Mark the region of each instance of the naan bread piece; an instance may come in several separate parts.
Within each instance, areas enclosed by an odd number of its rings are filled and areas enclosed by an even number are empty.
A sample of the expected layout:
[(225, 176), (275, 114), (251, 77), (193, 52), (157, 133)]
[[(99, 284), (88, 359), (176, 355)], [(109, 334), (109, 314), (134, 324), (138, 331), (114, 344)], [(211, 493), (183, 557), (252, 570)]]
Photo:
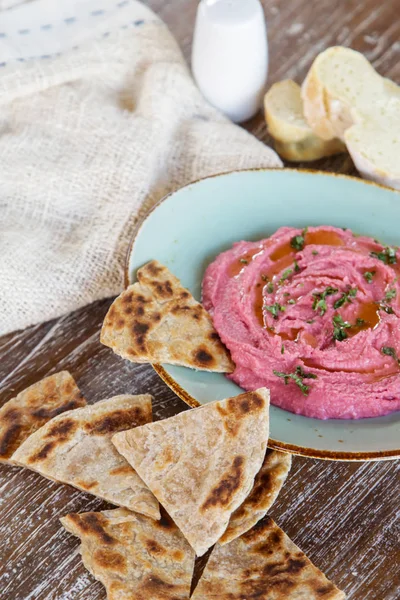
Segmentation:
[(250, 529), (259, 521), (264, 517), (275, 501), (286, 479), (291, 467), (292, 458), (290, 454), (274, 450), (267, 449), (263, 464), (260, 470), (255, 477), (254, 485), (250, 493), (239, 508), (234, 512), (230, 519), (228, 527), (219, 542), (222, 545), (228, 543), (241, 535)]
[(214, 548), (201, 578), (192, 596), (192, 600), (249, 600), (253, 598), (259, 600), (343, 600), (345, 596), (306, 556), (275, 523), (268, 515), (252, 529), (242, 536), (223, 546), (217, 544)]
[(4, 404), (0, 409), (0, 462), (13, 463), (11, 456), (27, 437), (40, 428), (52, 418), (66, 411), (80, 407), (85, 406), (86, 402), (70, 373), (65, 370), (45, 378), (32, 385)]
[(105, 318), (101, 334), (101, 342), (112, 349), (115, 353), (133, 362), (146, 363), (168, 363), (203, 370), (219, 372), (231, 372), (235, 369), (228, 351), (222, 343), (213, 325), (211, 317), (202, 306), (167, 268), (156, 261), (152, 261), (137, 271), (138, 282), (130, 286), (115, 300)]
[(68, 484), (118, 505), (126, 507), (156, 519), (160, 518), (159, 507), (156, 499), (134, 470), (116, 450), (111, 441), (111, 436), (117, 432), (151, 422), (152, 418), (152, 398), (148, 395), (131, 396), (121, 395), (97, 403), (93, 405), (71, 411), (53, 419), (26, 440), (11, 458), (17, 463), (56, 481)]
[(215, 402), (179, 414), (173, 417), (115, 435), (112, 440), (118, 450), (135, 469), (170, 515), (199, 556), (203, 555), (223, 534), (233, 513), (242, 503), (252, 489), (255, 477), (261, 467), (265, 454), (269, 430), (269, 391), (263, 388), (254, 392), (245, 393), (233, 398)]
[(71, 514), (61, 519), (63, 526), (70, 532), (81, 539), (80, 550), (83, 562), (92, 575), (106, 587), (108, 600), (188, 600), (193, 572), (195, 555), (193, 551), (179, 530), (169, 517), (163, 514), (161, 521), (154, 521), (146, 517), (132, 513), (123, 508), (101, 512), (92, 512), (80, 514)]

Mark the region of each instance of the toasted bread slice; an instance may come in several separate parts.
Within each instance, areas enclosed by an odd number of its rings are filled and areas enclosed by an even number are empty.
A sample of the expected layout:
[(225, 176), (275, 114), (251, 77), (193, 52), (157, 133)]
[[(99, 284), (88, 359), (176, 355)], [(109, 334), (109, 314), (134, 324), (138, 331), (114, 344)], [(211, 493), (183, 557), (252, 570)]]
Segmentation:
[(400, 163), (398, 158), (400, 149), (400, 103), (399, 105), (397, 120), (394, 116), (385, 122), (367, 120), (360, 124), (355, 125), (346, 131), (345, 136), (347, 147), (357, 169), (363, 177), (381, 184), (400, 190)]
[(345, 145), (339, 139), (323, 140), (316, 135), (306, 121), (303, 115), (303, 108), (300, 85), (291, 80), (284, 80), (273, 85), (264, 97), (265, 116), (269, 131), (275, 140), (275, 148), (281, 157), (287, 160), (296, 162), (303, 161), (311, 161), (346, 151)]
[(391, 81), (379, 75), (365, 57), (360, 53), (348, 48), (340, 47), (331, 47), (317, 56), (302, 86), (302, 97), (305, 117), (315, 134), (324, 139), (329, 140), (336, 137), (345, 140), (345, 131), (354, 124), (367, 119), (377, 120), (388, 117), (396, 111), (395, 105), (400, 101), (400, 88)]
[(357, 168), (364, 177), (400, 190), (400, 165), (397, 159), (400, 142), (400, 87), (393, 82), (379, 75), (363, 55), (349, 48), (332, 47), (320, 54), (315, 60), (302, 86), (302, 96), (305, 116), (314, 133), (326, 140), (333, 140), (336, 136), (345, 142)]

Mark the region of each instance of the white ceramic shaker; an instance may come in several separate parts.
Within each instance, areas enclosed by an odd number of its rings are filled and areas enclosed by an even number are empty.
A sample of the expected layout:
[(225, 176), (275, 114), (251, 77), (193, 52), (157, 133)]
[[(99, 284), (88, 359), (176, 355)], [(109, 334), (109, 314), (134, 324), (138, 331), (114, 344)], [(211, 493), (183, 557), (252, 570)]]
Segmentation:
[(266, 24), (262, 7), (259, 0), (202, 0), (198, 7), (193, 43), (192, 58), (192, 71), (197, 84), (207, 100), (235, 122), (242, 122), (252, 117), (261, 107), (266, 85), (268, 69), (268, 50)]

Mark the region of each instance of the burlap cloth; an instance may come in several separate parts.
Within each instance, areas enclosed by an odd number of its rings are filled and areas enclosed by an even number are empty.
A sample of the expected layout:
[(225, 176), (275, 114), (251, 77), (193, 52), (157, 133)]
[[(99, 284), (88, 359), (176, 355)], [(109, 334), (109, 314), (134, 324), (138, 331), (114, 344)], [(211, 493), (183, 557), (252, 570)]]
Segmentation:
[(147, 7), (133, 0), (101, 1), (40, 0), (0, 12), (0, 335), (26, 326), (53, 318), (99, 299), (117, 294), (123, 286), (123, 265), (128, 244), (136, 223), (163, 195), (189, 182), (208, 175), (235, 169), (276, 166), (281, 164), (275, 153), (241, 128), (232, 124), (207, 104), (194, 84), (177, 44), (167, 28)]

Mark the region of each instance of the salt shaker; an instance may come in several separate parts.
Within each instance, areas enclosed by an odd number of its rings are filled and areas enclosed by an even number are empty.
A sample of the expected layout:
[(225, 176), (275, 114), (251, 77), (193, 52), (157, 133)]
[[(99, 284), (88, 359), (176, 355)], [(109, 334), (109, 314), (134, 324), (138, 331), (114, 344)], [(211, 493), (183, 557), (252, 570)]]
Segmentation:
[(192, 71), (197, 84), (207, 100), (235, 122), (242, 122), (252, 117), (260, 108), (265, 90), (268, 70), (268, 50), (266, 24), (262, 7), (259, 0), (202, 0), (198, 7), (193, 43), (192, 58)]

